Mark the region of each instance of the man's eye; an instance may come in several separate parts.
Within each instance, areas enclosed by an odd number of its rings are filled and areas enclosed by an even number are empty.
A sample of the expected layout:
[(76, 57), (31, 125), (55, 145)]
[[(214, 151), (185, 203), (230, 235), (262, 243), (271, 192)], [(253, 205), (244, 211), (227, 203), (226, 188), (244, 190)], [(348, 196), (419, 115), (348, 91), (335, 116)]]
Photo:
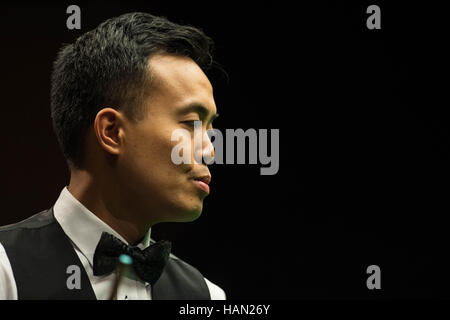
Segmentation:
[(188, 124), (189, 125), (193, 127), (195, 126), (195, 122), (200, 120), (191, 120), (189, 121), (183, 121), (182, 123)]

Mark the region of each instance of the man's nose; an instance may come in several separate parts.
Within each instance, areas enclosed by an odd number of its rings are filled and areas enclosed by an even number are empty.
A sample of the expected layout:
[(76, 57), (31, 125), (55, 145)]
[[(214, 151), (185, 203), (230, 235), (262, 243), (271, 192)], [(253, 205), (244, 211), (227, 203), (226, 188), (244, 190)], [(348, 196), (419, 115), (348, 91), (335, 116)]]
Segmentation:
[(213, 145), (210, 137), (209, 136), (207, 131), (203, 131), (202, 134), (201, 140), (199, 139), (196, 141), (201, 141), (201, 147), (200, 144), (194, 147), (195, 156), (194, 157), (195, 163), (203, 163), (210, 164), (214, 161), (215, 155), (214, 145)]
[(215, 151), (214, 146), (211, 141), (210, 137), (205, 133), (206, 138), (204, 139), (205, 141), (205, 147), (203, 150), (203, 159), (205, 160), (206, 164), (211, 164), (215, 157)]

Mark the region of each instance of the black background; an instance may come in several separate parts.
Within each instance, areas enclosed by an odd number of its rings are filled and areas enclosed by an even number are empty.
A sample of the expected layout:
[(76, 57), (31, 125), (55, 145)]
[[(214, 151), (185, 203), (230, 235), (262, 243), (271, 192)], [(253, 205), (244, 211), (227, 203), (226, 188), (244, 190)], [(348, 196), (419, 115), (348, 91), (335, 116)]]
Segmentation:
[[(175, 22), (194, 25), (213, 38), (216, 44), (215, 58), (227, 72), (228, 78), (218, 71), (210, 74), (220, 119), (214, 125), (219, 129), (280, 128), (280, 170), (275, 176), (260, 176), (260, 165), (213, 165), (210, 169), (213, 176), (211, 195), (206, 198), (202, 216), (195, 222), (182, 224), (170, 223), (154, 226), (152, 237), (172, 239), (175, 254), (200, 269), (205, 276), (225, 290), (229, 299), (372, 298), (450, 297), (448, 252), (449, 134), (447, 54), (445, 48), (448, 38), (443, 7), (429, 2), (416, 3), (352, 2), (331, 1), (265, 4), (258, 2), (251, 4), (224, 2), (127, 1), (103, 3), (71, 2), (0, 5), (1, 120), (0, 133), (2, 138), (1, 183), (2, 207), (0, 225), (13, 223), (52, 206), (70, 177), (51, 127), (49, 96), (51, 65), (61, 44), (70, 42), (108, 18), (132, 11), (142, 11), (164, 16)], [(82, 30), (66, 29), (66, 7), (77, 3), (81, 8)], [(368, 30), (366, 7), (374, 3), (381, 7), (381, 30)], [(381, 290), (368, 290), (366, 268), (373, 263), (381, 268)]]

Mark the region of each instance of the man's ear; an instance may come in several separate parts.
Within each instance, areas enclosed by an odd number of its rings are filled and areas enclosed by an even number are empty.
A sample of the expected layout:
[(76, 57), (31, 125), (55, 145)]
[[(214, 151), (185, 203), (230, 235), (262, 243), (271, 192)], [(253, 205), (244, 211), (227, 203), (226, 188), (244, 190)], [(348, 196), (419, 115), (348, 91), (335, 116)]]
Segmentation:
[(120, 149), (123, 143), (122, 139), (123, 135), (123, 131), (124, 119), (122, 113), (112, 108), (102, 108), (97, 114), (94, 121), (94, 131), (97, 137), (97, 139), (101, 147), (110, 154), (118, 155), (120, 153)]

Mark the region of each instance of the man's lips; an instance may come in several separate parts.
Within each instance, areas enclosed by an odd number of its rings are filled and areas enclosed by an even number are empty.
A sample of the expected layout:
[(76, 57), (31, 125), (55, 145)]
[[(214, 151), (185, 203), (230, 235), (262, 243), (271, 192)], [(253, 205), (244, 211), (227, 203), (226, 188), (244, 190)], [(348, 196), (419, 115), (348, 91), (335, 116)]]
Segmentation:
[(195, 177), (194, 180), (201, 181), (208, 185), (209, 185), (209, 184), (211, 180), (211, 176), (209, 175), (205, 175), (203, 176)]
[(197, 177), (193, 179), (195, 184), (201, 189), (204, 191), (209, 194), (210, 192), (209, 184), (211, 180), (211, 176), (210, 175), (207, 175), (203, 176)]

